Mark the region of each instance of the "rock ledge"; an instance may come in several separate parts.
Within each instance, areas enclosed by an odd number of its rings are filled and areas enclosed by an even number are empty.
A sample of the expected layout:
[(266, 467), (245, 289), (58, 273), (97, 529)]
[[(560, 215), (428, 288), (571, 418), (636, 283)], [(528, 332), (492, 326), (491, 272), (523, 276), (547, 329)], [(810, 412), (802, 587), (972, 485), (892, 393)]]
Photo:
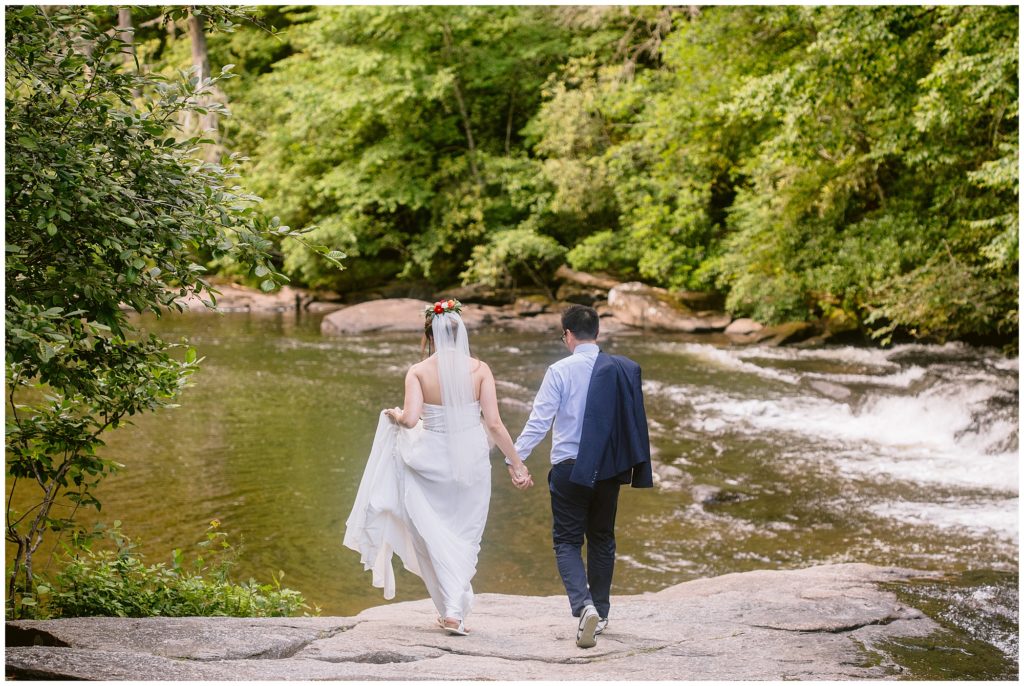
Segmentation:
[(872, 647), (885, 639), (930, 635), (939, 626), (917, 610), (902, 605), (892, 593), (879, 589), (879, 582), (908, 579), (923, 573), (861, 564), (841, 564), (790, 571), (755, 571), (687, 582), (656, 593), (614, 597), (610, 624), (594, 649), (580, 650), (574, 645), (575, 627), (564, 598), (478, 594), (469, 637), (449, 637), (434, 626), (434, 611), (428, 599), (373, 607), (352, 618), (84, 618), (6, 623), (6, 662), (8, 678), (147, 680), (817, 680), (897, 678), (901, 669)]

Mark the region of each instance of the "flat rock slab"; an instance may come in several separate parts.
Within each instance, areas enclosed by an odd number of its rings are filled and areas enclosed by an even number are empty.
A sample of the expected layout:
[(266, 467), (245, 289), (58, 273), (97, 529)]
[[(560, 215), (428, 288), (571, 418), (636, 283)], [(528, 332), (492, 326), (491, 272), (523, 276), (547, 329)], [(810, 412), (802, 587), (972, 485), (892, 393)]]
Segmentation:
[(793, 679), (820, 680), (898, 678), (900, 669), (873, 647), (885, 639), (926, 636), (939, 629), (937, 624), (878, 585), (924, 575), (914, 571), (845, 563), (791, 571), (757, 571), (687, 582), (656, 593), (614, 597), (610, 624), (595, 647), (584, 651), (575, 646), (575, 624), (564, 597), (536, 597), (478, 594), (468, 637), (447, 636), (435, 625), (435, 612), (429, 600), (395, 603), (369, 609), (352, 618), (92, 618), (7, 622), (6, 662), (8, 678), (128, 680), (776, 680)]

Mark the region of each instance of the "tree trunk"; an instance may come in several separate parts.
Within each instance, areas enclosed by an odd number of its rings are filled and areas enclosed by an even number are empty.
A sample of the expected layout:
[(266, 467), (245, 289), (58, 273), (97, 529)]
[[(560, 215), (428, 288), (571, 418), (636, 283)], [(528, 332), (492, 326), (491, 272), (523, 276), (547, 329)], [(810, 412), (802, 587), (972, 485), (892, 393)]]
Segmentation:
[[(468, 158), (475, 183), (479, 186), (482, 184), (476, 161), (476, 151), (469, 116), (457, 74), (453, 83), (454, 94), (460, 112), (467, 140)], [(449, 60), (454, 63), (454, 43), (450, 26), (445, 22), (442, 26), (446, 51)]]
[[(118, 9), (118, 28), (120, 32), (119, 38), (125, 44), (124, 49), (124, 61), (127, 69), (138, 68), (134, 44), (134, 33), (132, 21), (131, 9), (127, 7), (122, 7)], [(137, 88), (133, 88), (132, 93), (135, 98), (139, 98), (142, 92)]]
[(513, 118), (515, 98), (516, 92), (514, 87), (509, 96), (509, 104), (507, 116), (505, 146), (505, 155), (510, 157), (510, 147), (513, 123)]
[[(196, 75), (199, 79), (199, 88), (203, 88), (202, 84), (211, 77), (211, 70), (205, 34), (201, 17), (191, 12), (188, 21), (188, 29), (191, 45), (192, 63), (196, 70)], [(185, 131), (189, 133), (198, 132), (205, 132), (216, 141), (218, 141), (216, 113), (209, 111), (205, 114), (199, 115), (190, 112), (185, 123)], [(208, 161), (216, 161), (219, 157), (220, 151), (219, 146), (216, 142), (204, 148), (203, 157)], [(200, 105), (210, 105), (213, 101), (213, 89), (207, 87), (206, 92), (197, 98)]]
[(194, 14), (191, 14), (188, 22), (188, 27), (191, 44), (192, 64), (198, 68), (198, 75), (201, 81), (207, 79), (211, 76), (211, 72), (206, 40), (204, 31), (201, 19)]

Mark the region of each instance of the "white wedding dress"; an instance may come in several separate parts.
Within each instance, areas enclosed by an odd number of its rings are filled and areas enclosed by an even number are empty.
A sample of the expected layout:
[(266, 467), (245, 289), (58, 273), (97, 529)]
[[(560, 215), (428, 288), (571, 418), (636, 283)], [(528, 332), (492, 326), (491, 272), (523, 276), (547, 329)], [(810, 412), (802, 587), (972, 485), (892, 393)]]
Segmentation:
[[(344, 545), (360, 553), (364, 568), (372, 571), (372, 585), (383, 589), (386, 600), (395, 597), (395, 581), (391, 556), (398, 555), (406, 569), (422, 578), (440, 616), (464, 619), (470, 611), (473, 599), (472, 583), (490, 501), (489, 441), (480, 419), (480, 403), (464, 396), (470, 388), (468, 372), (468, 346), (461, 318), (453, 313), (434, 317), (443, 405), (424, 404), (421, 420), (413, 429), (402, 428), (381, 412), (374, 442), (345, 531)], [(438, 323), (447, 320), (457, 335), (453, 337), (438, 331)], [(450, 406), (446, 400), (471, 400)]]

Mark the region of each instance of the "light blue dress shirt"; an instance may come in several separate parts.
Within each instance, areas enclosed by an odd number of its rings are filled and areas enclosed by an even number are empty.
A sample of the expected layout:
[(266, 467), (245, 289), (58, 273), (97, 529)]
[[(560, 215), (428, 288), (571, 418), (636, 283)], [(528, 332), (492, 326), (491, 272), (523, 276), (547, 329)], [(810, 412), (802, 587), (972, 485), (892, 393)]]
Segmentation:
[(553, 426), (551, 460), (552, 465), (577, 457), (591, 376), (599, 350), (597, 344), (585, 343), (577, 345), (572, 355), (560, 360), (549, 367), (534, 401), (531, 414), (521, 434), (515, 442), (515, 447), (521, 459), (525, 460)]

